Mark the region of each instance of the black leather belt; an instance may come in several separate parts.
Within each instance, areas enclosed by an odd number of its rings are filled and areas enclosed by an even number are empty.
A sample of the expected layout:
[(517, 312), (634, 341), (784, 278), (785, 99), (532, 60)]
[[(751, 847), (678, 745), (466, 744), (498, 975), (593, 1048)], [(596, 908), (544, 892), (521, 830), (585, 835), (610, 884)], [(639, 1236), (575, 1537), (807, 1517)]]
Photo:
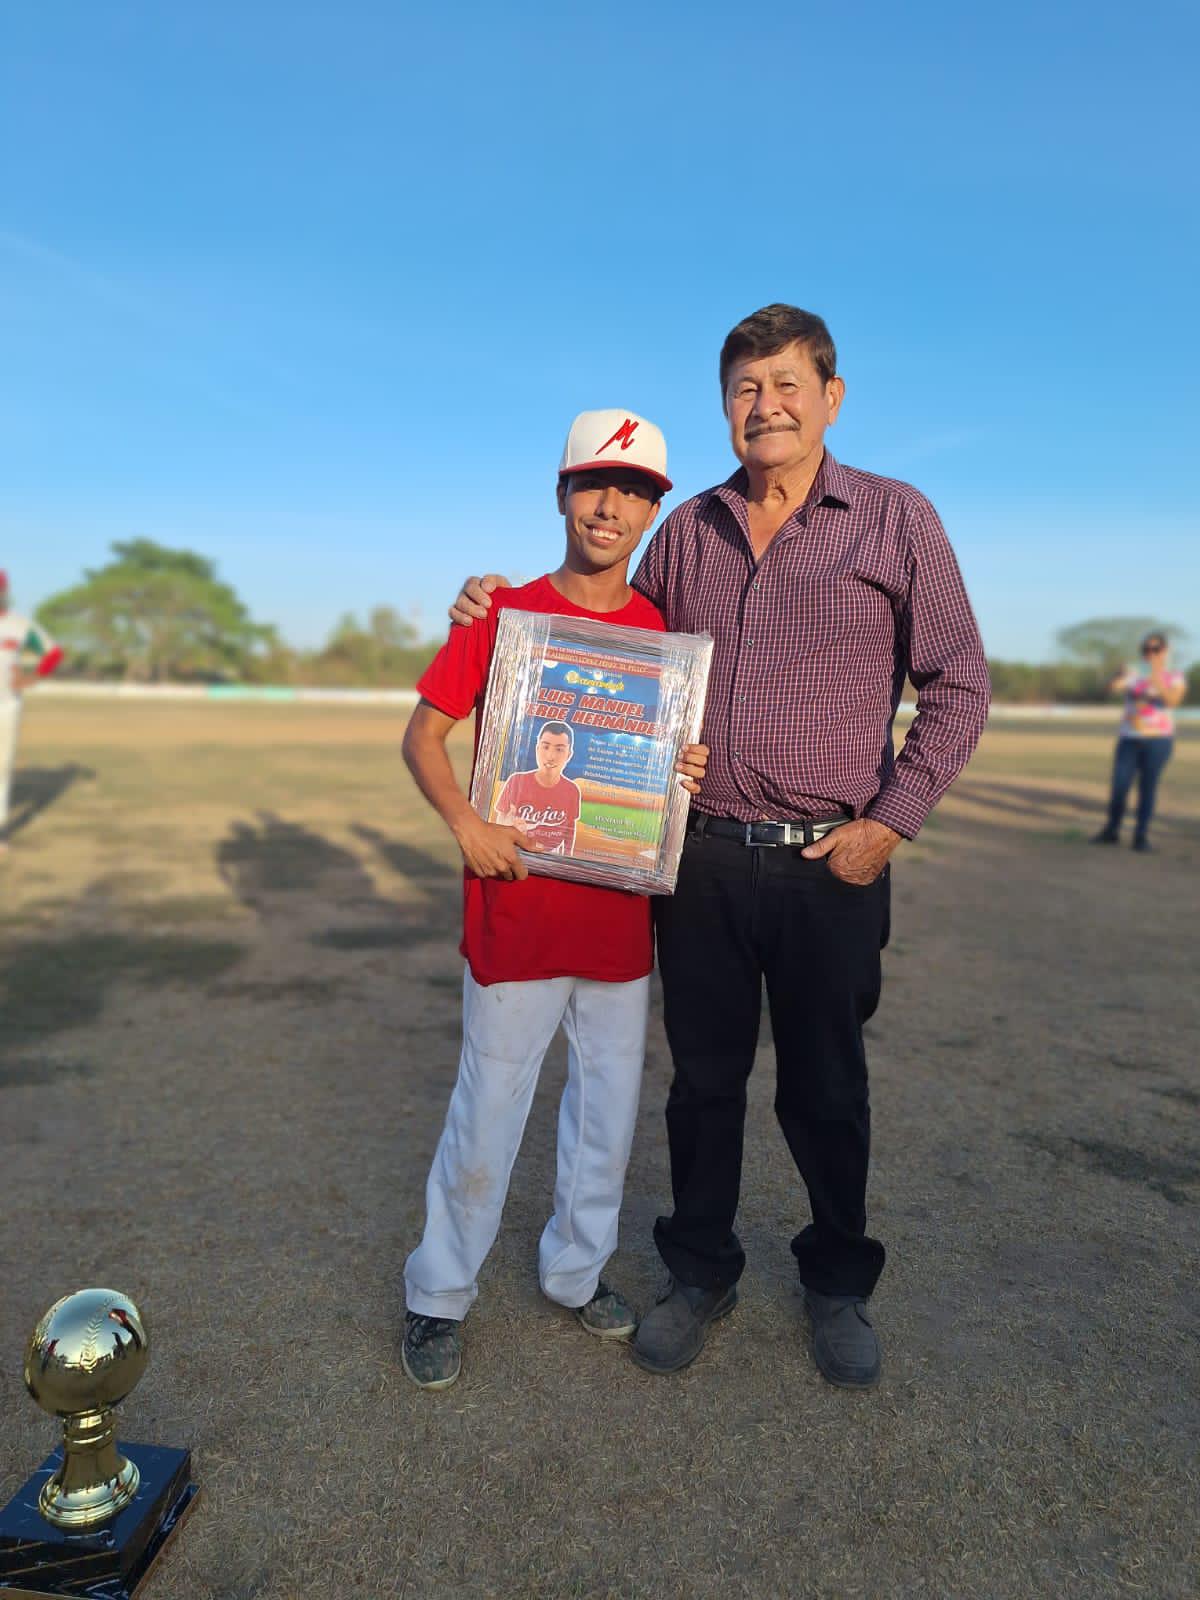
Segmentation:
[(704, 814), (693, 810), (689, 815), (687, 829), (698, 837), (711, 836), (732, 839), (747, 846), (768, 847), (790, 846), (799, 847), (810, 845), (834, 828), (853, 819), (843, 815), (786, 822), (778, 821), (743, 822)]

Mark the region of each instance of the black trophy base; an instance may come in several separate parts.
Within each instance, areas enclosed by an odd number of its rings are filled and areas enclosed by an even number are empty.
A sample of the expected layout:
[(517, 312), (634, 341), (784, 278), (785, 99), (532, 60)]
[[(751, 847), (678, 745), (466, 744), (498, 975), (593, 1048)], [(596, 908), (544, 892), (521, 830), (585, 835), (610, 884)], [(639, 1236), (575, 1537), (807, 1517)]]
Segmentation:
[(0, 1512), (0, 1600), (43, 1600), (47, 1596), (78, 1596), (93, 1600), (133, 1600), (170, 1537), (191, 1508), (199, 1489), (190, 1482), (190, 1451), (120, 1443), (118, 1449), (138, 1466), (141, 1481), (133, 1501), (108, 1523), (83, 1533), (57, 1529), (38, 1510), (38, 1497), (44, 1483), (61, 1465), (61, 1449), (51, 1455)]

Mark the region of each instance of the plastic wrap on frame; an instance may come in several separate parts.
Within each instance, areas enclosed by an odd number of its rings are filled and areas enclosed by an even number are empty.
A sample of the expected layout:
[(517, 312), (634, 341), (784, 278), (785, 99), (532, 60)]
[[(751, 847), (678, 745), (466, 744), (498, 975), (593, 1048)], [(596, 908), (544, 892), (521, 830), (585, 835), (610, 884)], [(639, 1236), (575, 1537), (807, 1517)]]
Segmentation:
[[(668, 894), (674, 890), (690, 801), (675, 769), (682, 747), (699, 739), (713, 641), (709, 635), (662, 633), (568, 616), (505, 609), (499, 619), (471, 789), (471, 804), (485, 820), (511, 822), (544, 841), (542, 848), (521, 851), (530, 872), (646, 894)], [(570, 733), (548, 733), (546, 724), (562, 724)], [(538, 753), (542, 735), (548, 752)]]

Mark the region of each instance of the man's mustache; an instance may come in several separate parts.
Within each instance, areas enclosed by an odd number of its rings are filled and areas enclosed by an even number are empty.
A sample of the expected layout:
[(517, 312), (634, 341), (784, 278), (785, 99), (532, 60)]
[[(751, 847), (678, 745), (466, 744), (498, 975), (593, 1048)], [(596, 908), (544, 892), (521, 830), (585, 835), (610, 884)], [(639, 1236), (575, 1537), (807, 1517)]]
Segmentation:
[(783, 432), (800, 431), (795, 425), (771, 425), (745, 430), (745, 438), (752, 439), (767, 434)]

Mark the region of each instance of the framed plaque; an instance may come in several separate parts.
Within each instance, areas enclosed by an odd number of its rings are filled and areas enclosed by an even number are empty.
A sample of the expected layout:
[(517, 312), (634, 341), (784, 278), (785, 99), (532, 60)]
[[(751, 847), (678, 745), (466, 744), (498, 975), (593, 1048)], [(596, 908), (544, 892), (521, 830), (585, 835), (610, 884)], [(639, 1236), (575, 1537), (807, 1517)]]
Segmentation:
[(558, 615), (506, 610), (500, 615), (478, 745), (470, 802), (487, 821), (520, 827), (531, 843), (522, 854), (530, 872), (649, 894), (674, 890), (689, 803), (675, 768), (682, 746), (698, 741), (713, 642), (710, 636), (659, 632)]

